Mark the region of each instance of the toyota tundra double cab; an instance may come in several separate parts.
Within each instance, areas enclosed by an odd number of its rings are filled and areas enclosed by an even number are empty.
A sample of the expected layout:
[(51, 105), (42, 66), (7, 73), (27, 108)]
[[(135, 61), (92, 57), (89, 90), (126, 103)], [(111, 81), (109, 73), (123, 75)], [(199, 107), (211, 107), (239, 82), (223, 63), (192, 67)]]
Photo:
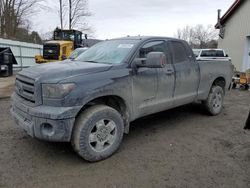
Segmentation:
[(217, 115), (222, 111), (224, 95), (231, 82), (232, 74), (232, 62), (224, 61), (217, 62), (209, 61), (197, 62), (192, 50), (186, 42), (178, 39), (159, 37), (126, 37), (101, 42), (90, 48), (74, 60), (67, 60), (56, 63), (38, 65), (25, 69), (17, 74), (15, 90), (12, 96), (11, 112), (17, 124), (33, 137), (43, 140), (58, 142), (71, 142), (74, 149), (81, 157), (88, 161), (99, 161), (112, 155), (119, 147), (122, 141), (124, 133), (128, 133), (130, 122), (141, 117), (197, 101), (201, 101), (206, 108), (210, 115)]

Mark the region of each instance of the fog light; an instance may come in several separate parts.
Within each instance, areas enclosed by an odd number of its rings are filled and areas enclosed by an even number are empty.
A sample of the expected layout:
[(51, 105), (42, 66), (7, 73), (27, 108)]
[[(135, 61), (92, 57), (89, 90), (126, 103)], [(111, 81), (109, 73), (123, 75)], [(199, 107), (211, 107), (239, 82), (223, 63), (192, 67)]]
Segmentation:
[(48, 123), (43, 123), (41, 126), (41, 131), (43, 135), (48, 136), (52, 136), (54, 134), (54, 130), (52, 125)]

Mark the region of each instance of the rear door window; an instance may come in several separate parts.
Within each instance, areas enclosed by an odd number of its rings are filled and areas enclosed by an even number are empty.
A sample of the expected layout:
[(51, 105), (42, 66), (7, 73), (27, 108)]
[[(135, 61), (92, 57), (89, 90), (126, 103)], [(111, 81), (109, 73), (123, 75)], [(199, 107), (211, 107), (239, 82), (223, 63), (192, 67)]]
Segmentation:
[(184, 44), (181, 42), (175, 41), (171, 41), (172, 50), (173, 52), (172, 51), (174, 62), (175, 63), (180, 63), (184, 62), (189, 61), (188, 53), (186, 48)]

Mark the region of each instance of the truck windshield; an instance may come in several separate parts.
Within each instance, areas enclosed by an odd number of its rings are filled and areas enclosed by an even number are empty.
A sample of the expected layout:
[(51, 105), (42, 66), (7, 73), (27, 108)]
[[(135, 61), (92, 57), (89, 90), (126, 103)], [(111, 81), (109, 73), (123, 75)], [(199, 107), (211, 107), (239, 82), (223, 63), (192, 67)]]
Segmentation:
[(109, 40), (111, 41), (106, 41), (98, 43), (92, 47), (90, 48), (74, 60), (88, 62), (99, 63), (114, 64), (118, 64), (122, 63), (127, 56), (136, 45), (139, 41), (140, 40)]

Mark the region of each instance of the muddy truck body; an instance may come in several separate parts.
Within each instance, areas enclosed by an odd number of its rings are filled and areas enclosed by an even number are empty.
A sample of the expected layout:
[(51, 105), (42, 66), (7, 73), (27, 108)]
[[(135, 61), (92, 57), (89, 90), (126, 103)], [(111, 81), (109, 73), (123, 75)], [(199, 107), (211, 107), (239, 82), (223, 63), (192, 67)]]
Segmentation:
[(232, 74), (232, 63), (227, 61), (207, 61), (197, 62), (192, 50), (186, 42), (178, 39), (159, 37), (128, 37), (104, 41), (97, 44), (89, 49), (73, 61), (67, 60), (61, 62), (34, 66), (17, 73), (15, 91), (12, 96), (11, 112), (17, 124), (21, 127), (31, 136), (42, 140), (60, 142), (71, 142), (74, 149), (80, 156), (89, 161), (97, 161), (111, 156), (120, 146), (124, 133), (128, 133), (130, 122), (141, 117), (197, 101), (201, 101), (210, 115), (216, 115), (221, 112), (223, 104), (223, 98), (231, 82)]

